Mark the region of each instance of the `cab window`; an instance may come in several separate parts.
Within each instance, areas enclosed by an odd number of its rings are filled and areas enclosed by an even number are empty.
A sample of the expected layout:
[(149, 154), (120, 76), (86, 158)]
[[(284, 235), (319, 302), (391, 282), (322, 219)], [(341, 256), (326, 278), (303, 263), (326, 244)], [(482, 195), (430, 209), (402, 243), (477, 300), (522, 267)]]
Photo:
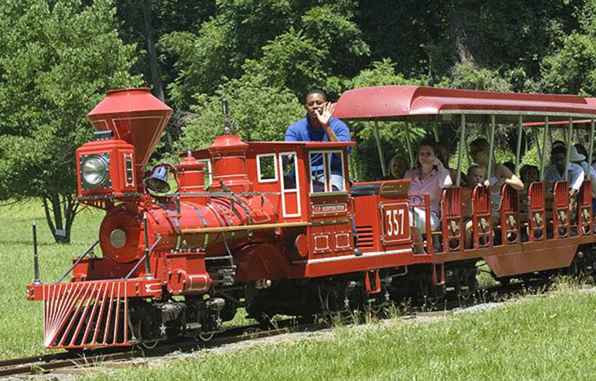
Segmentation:
[(205, 188), (208, 188), (212, 183), (212, 172), (211, 161), (208, 159), (201, 159), (197, 161), (205, 165)]
[(296, 178), (297, 174), (296, 167), (296, 153), (284, 153), (280, 154), (281, 170), (283, 178), (283, 188), (285, 191), (296, 190), (297, 188), (297, 183)]
[(273, 182), (277, 181), (277, 176), (276, 165), (275, 154), (265, 154), (261, 155), (257, 155), (257, 162), (258, 182), (261, 183)]
[(310, 177), (310, 190), (312, 193), (325, 192), (336, 192), (345, 191), (345, 184), (343, 162), (343, 153), (340, 151), (314, 151), (309, 153)]

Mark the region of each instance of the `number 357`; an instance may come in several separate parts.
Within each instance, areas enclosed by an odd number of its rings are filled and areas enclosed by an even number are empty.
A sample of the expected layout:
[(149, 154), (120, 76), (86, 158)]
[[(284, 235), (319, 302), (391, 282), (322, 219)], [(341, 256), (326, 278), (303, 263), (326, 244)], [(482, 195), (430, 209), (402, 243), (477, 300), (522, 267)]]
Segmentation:
[(387, 236), (396, 236), (394, 237), (400, 236), (404, 234), (404, 221), (405, 217), (404, 209), (392, 209), (385, 211), (386, 223), (386, 232)]

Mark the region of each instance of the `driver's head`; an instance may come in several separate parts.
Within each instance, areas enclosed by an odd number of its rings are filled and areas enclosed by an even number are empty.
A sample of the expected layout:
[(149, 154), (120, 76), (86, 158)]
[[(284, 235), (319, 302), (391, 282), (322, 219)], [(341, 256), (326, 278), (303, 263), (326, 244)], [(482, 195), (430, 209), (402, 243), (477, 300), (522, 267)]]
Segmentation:
[(306, 93), (304, 100), (304, 106), (307, 112), (309, 118), (316, 120), (316, 111), (321, 110), (327, 102), (326, 96), (325, 92), (319, 89), (313, 89)]

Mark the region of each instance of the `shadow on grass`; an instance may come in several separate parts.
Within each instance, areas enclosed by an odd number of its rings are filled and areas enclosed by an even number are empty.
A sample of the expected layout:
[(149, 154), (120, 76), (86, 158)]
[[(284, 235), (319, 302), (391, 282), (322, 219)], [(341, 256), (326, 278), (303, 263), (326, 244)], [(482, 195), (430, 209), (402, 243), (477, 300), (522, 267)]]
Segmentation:
[[(32, 247), (34, 245), (33, 244), (32, 240), (10, 240), (0, 239), (0, 248), (1, 250), (3, 244), (8, 245), (23, 245)], [(38, 242), (38, 246), (49, 247), (61, 245), (58, 247), (63, 247), (67, 246), (63, 244), (58, 244), (55, 242)], [(74, 244), (73, 248), (77, 246), (83, 244)]]

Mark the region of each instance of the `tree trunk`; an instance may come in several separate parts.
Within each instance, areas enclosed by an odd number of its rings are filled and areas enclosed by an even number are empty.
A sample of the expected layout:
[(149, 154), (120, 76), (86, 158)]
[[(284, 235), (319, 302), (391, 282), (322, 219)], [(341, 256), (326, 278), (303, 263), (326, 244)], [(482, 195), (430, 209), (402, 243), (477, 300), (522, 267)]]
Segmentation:
[(466, 17), (472, 17), (472, 15), (466, 7), (465, 1), (454, 0), (450, 2), (448, 15), (449, 31), (450, 38), (453, 42), (454, 52), (458, 63), (468, 63), (474, 65), (476, 64), (474, 56), (468, 47), (468, 37), (466, 33), (465, 23)]
[(155, 95), (162, 101), (165, 101), (163, 87), (160, 77), (159, 68), (155, 46), (153, 39), (153, 29), (151, 21), (152, 9), (152, 0), (143, 0), (143, 12), (145, 32), (144, 34), (149, 58), (149, 63), (151, 74), (151, 78)]
[[(152, 15), (152, 0), (143, 0), (143, 13), (145, 32), (144, 34), (149, 58), (149, 63), (154, 94), (163, 102), (165, 102), (165, 97), (162, 83), (160, 77), (159, 65), (157, 59), (157, 55), (155, 45), (153, 38), (153, 29), (151, 21)], [(168, 128), (166, 129), (167, 149), (171, 149), (173, 143), (171, 134)]]
[(78, 201), (72, 195), (68, 194), (65, 195), (53, 193), (43, 196), (42, 199), (46, 220), (56, 243), (62, 243), (66, 244), (71, 242), (71, 230), (79, 205)]

